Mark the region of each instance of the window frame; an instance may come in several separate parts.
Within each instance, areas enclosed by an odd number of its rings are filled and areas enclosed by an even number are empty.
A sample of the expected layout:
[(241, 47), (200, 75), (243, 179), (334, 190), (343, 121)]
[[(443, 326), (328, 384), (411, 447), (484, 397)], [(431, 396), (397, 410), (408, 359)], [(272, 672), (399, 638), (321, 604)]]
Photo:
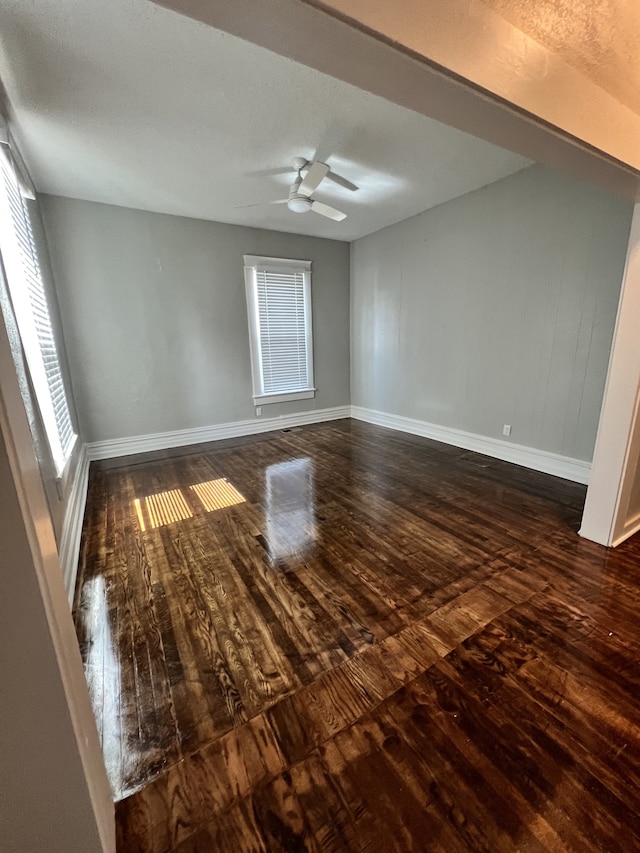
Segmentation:
[[(311, 261), (248, 255), (244, 255), (244, 266), (252, 376), (253, 400), (255, 406), (314, 398), (316, 391), (314, 380), (311, 281)], [(261, 334), (258, 301), (258, 283), (256, 274), (258, 271), (294, 273), (301, 273), (303, 277), (303, 289), (305, 324), (305, 343), (307, 367), (307, 387), (289, 391), (265, 392), (260, 339)]]
[[(35, 196), (7, 144), (0, 142), (0, 194), (1, 218), (7, 226), (7, 236), (0, 239), (0, 261), (9, 303), (8, 308), (13, 316), (29, 378), (55, 475), (59, 496), (65, 491), (69, 471), (69, 466), (78, 442), (78, 436), (72, 413), (49, 299), (41, 265), (42, 248), (37, 245), (29, 202), (36, 205)], [(49, 348), (55, 359), (57, 391), (51, 384), (50, 374), (45, 365), (44, 344), (38, 329), (43, 326), (41, 305), (40, 318), (37, 322), (29, 288), (37, 285), (39, 298), (46, 308), (47, 332), (50, 338)], [(13, 185), (13, 192), (19, 197), (21, 220), (20, 226), (16, 225), (9, 191), (5, 188), (4, 170)], [(31, 265), (31, 285), (27, 284), (30, 274), (20, 259), (26, 247)], [(58, 413), (68, 422), (69, 431), (66, 443), (58, 421)], [(58, 408), (55, 401), (57, 394), (64, 408)], [(21, 226), (25, 233), (19, 239), (17, 229)], [(46, 357), (51, 360), (51, 352)]]

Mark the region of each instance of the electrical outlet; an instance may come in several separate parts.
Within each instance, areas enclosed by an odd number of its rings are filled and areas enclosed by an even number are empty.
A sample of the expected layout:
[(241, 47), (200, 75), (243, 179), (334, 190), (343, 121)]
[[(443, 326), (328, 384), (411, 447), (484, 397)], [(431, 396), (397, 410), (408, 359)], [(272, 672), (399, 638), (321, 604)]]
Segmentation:
[(507, 436), (507, 437), (511, 435), (511, 425), (507, 424), (503, 424), (503, 436)]
[(255, 415), (258, 417), (260, 417), (262, 413), (262, 408), (258, 406), (258, 407), (255, 408)]

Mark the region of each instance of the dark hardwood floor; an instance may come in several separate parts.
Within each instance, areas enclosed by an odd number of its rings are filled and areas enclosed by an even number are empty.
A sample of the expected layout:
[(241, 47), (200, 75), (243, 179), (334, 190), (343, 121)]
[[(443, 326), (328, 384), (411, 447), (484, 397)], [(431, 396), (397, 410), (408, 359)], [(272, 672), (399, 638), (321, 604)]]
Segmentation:
[(600, 851), (626, 853), (640, 851), (640, 536), (611, 552), (577, 536), (585, 487), (437, 443), (347, 420), (92, 465), (75, 609), (77, 630), (117, 811), (119, 851), (195, 853), (261, 851), (488, 851)]

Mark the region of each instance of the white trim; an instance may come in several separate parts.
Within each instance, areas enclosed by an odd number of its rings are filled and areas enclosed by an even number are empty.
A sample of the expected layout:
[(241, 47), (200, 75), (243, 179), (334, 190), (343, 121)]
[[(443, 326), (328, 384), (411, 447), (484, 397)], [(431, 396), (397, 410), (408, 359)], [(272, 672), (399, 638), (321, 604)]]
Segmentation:
[(302, 260), (287, 258), (279, 258), (263, 256), (244, 255), (244, 262), (245, 266), (255, 268), (265, 268), (271, 270), (285, 270), (289, 272), (293, 270), (311, 271), (312, 262), (307, 260)]
[(259, 395), (253, 398), (255, 405), (264, 405), (276, 403), (294, 401), (314, 398), (317, 389), (313, 388), (287, 393), (279, 393)]
[[(244, 270), (253, 390), (254, 405), (310, 398), (315, 395), (306, 393), (315, 389), (314, 382), (313, 335), (311, 281), (311, 270), (312, 262), (292, 259), (273, 258), (244, 255)], [(265, 392), (265, 380), (263, 366), (263, 355), (261, 342), (262, 330), (260, 319), (258, 288), (258, 272), (271, 273), (302, 274), (303, 280), (306, 360), (306, 387), (269, 392)], [(305, 396), (296, 396), (299, 392)], [(270, 396), (272, 399), (262, 399)]]
[(351, 407), (344, 406), (305, 412), (266, 419), (261, 418), (188, 429), (95, 442), (87, 445), (88, 456), (89, 460), (107, 459), (158, 450), (261, 433), (296, 426), (347, 418), (351, 417)]
[[(8, 497), (9, 517), (22, 516), (13, 538), (6, 542), (8, 556), (28, 577), (29, 593), (23, 588), (15, 594), (10, 586), (2, 592), (9, 601), (17, 595), (22, 607), (20, 618), (37, 622), (32, 632), (37, 648), (51, 650), (51, 657), (46, 666), (46, 675), (34, 665), (34, 672), (42, 673), (50, 684), (44, 693), (31, 688), (29, 695), (47, 698), (55, 737), (64, 738), (64, 751), (76, 750), (81, 766), (74, 770), (70, 786), (67, 777), (61, 778), (59, 786), (60, 795), (49, 822), (53, 828), (61, 822), (56, 818), (62, 808), (87, 833), (93, 819), (100, 840), (98, 845), (88, 837), (84, 849), (114, 853), (116, 849), (114, 807), (86, 682), (77, 638), (62, 578), (50, 514), (45, 495), (3, 315), (0, 310), (0, 431), (3, 435), (20, 511), (13, 512), (13, 497)], [(37, 771), (37, 748), (29, 746), (25, 759), (33, 763), (32, 777)], [(77, 831), (64, 835), (67, 841), (73, 836), (79, 838)], [(32, 674), (29, 678), (33, 684), (43, 681)], [(64, 843), (66, 849), (77, 848)], [(68, 719), (71, 729), (63, 721)]]
[(621, 532), (611, 543), (610, 547), (616, 547), (636, 533), (640, 531), (640, 513), (626, 522)]
[(84, 514), (87, 495), (89, 467), (89, 457), (87, 451), (87, 446), (83, 444), (80, 450), (79, 456), (75, 466), (74, 477), (68, 497), (59, 547), (59, 559), (69, 603), (73, 603)]
[(32, 213), (25, 200), (16, 169), (8, 148), (0, 146), (0, 219), (2, 239), (0, 243), (4, 276), (32, 386), (57, 478), (61, 478), (76, 440), (75, 436), (51, 318), (51, 311), (42, 274), (41, 261), (43, 253), (42, 248), (37, 246), (33, 230)]
[[(69, 477), (72, 469), (73, 458), (80, 440), (78, 435), (74, 432), (71, 446), (68, 452), (68, 455), (62, 471), (55, 479), (55, 483), (58, 496), (60, 500), (63, 500), (68, 488)], [(84, 449), (80, 451), (83, 453)]]
[(428, 438), (583, 484), (587, 484), (591, 467), (588, 462), (564, 456), (414, 419), (355, 406), (343, 406), (272, 418), (246, 420), (202, 427), (109, 440), (90, 443), (86, 447), (88, 460), (100, 460), (249, 435), (309, 424), (352, 417), (366, 422)]
[(587, 494), (579, 535), (610, 548), (627, 537), (627, 515), (632, 487), (640, 453), (640, 345), (637, 330), (637, 320), (640, 310), (640, 204), (635, 204), (633, 215), (616, 321), (593, 458), (593, 471)]
[(377, 425), (428, 438), (559, 477), (583, 484), (588, 483), (591, 466), (588, 462), (488, 437), (405, 417), (356, 406), (351, 406), (351, 417)]

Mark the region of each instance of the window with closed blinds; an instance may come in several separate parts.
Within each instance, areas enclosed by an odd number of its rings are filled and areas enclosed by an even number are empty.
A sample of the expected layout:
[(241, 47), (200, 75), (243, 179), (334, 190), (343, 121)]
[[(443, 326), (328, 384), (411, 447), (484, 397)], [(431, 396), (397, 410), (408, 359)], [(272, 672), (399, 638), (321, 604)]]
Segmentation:
[(29, 213), (13, 163), (5, 146), (0, 145), (0, 251), (12, 305), (36, 398), (58, 476), (62, 475), (76, 439), (68, 405), (45, 291)]
[(253, 376), (254, 401), (258, 403), (279, 402), (292, 399), (300, 399), (314, 396), (313, 377), (311, 306), (310, 289), (310, 262), (245, 256), (245, 266)]

